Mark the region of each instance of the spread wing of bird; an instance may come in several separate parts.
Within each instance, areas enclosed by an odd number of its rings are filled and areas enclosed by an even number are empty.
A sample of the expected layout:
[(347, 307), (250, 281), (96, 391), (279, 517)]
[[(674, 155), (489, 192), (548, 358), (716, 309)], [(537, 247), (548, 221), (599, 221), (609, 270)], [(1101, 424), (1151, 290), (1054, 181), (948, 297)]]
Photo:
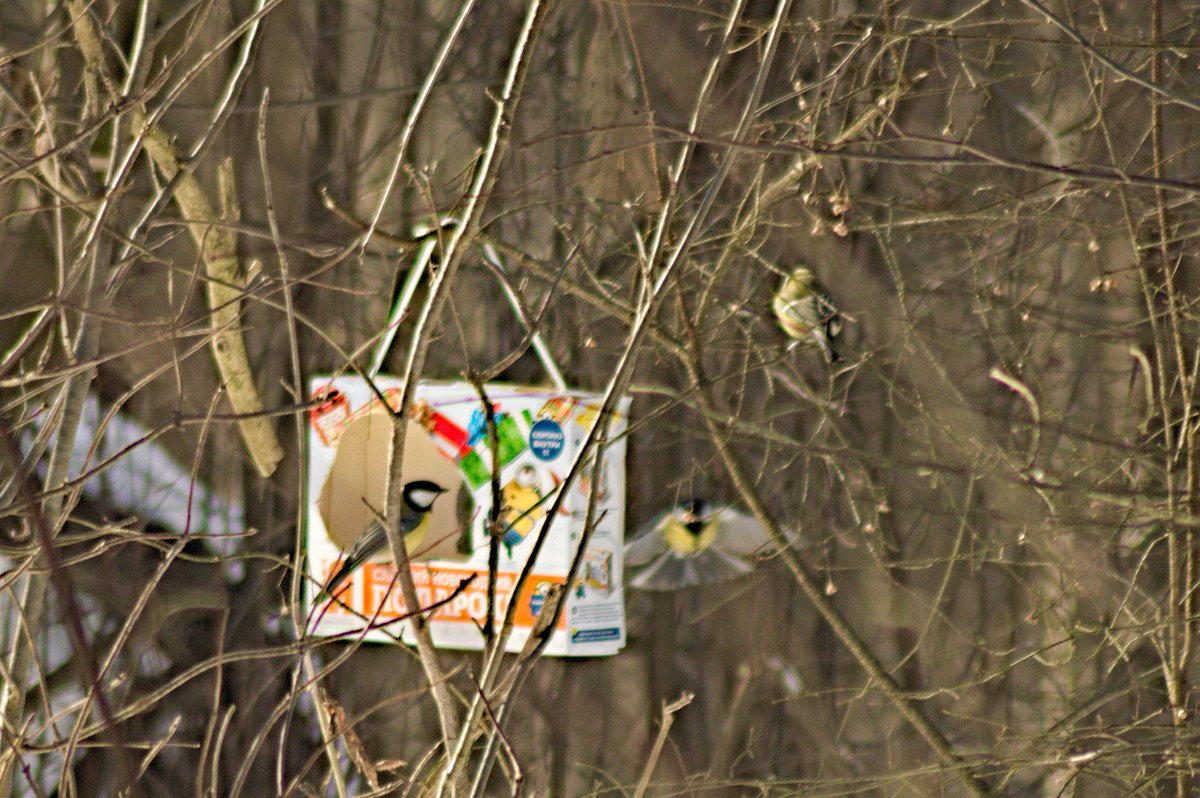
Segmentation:
[(770, 537), (764, 527), (751, 515), (728, 505), (718, 505), (714, 510), (719, 526), (719, 530), (715, 546), (731, 554), (744, 557), (762, 554), (770, 549)]
[(693, 555), (684, 557), (679, 556), (672, 550), (665, 551), (630, 579), (629, 585), (636, 589), (656, 591), (677, 590), (712, 583), (726, 581), (748, 573), (752, 570), (752, 566), (714, 546)]

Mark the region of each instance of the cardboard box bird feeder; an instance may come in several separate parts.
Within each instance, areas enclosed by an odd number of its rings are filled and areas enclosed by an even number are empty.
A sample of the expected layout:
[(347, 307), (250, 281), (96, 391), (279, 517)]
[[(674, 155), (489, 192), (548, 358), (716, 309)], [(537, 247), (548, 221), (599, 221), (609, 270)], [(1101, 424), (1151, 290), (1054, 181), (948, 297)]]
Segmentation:
[[(624, 443), (620, 436), (628, 401), (612, 421), (599, 485), (593, 485), (590, 465), (569, 485), (564, 480), (598, 415), (602, 396), (547, 388), (494, 385), (486, 387), (495, 418), (496, 444), (489, 437), (483, 403), (474, 387), (465, 383), (421, 383), (408, 414), (402, 480), (427, 479), (447, 489), (433, 504), (428, 528), (410, 551), (411, 572), (422, 609), (438, 605), (428, 616), (435, 645), (448, 648), (479, 649), (485, 644), (481, 629), (486, 619), (490, 538), (488, 524), (496, 473), (502, 501), (495, 616), (498, 624), (515, 601), (515, 630), (507, 648), (520, 650), (550, 588), (565, 581), (582, 537), (590, 493), (598, 489), (595, 528), (546, 654), (584, 656), (615, 654), (625, 640), (621, 564), (624, 518)], [(398, 377), (378, 376), (374, 381), (390, 411), (362, 377), (314, 378), (310, 389), (321, 404), (311, 412), (307, 528), (310, 633), (323, 636), (342, 635), (374, 641), (412, 640), (408, 624), (396, 620), (408, 615), (388, 546), (334, 587), (335, 600), (321, 591), (365, 528), (382, 517), (391, 457), (392, 413), (398, 406), (402, 385)], [(519, 596), (513, 590), (540, 534), (547, 537)], [(557, 493), (566, 490), (559, 509), (550, 517)]]
[[(401, 476), (404, 485), (426, 479), (445, 491), (435, 498), (425, 526), (416, 525), (406, 544), (419, 607), (406, 607), (388, 544), (334, 585), (330, 583), (368, 527), (382, 522), (392, 458), (392, 438), (403, 387), (402, 379), (379, 374), (401, 321), (434, 253), (459, 221), (449, 216), (418, 228), (413, 267), (399, 290), (366, 375), (314, 378), (310, 389), (318, 403), (311, 415), (306, 533), (309, 632), (316, 635), (341, 635), (373, 641), (412, 641), (411, 627), (403, 619), (415, 612), (425, 613), (436, 646), (461, 649), (483, 649), (490, 582), (495, 594), (493, 613), (498, 628), (511, 608), (515, 627), (506, 649), (521, 650), (554, 585), (564, 585), (583, 540), (590, 501), (597, 521), (571, 585), (566, 586), (560, 618), (544, 653), (567, 656), (612, 655), (625, 643), (622, 565), (624, 523), (624, 431), (629, 402), (621, 399), (608, 425), (606, 454), (598, 472), (588, 463), (567, 479), (604, 405), (601, 395), (569, 390), (545, 343), (526, 317), (497, 250), (485, 242), (480, 248), (554, 387), (486, 386), (492, 421), (478, 389), (467, 383), (419, 383), (403, 416), (407, 425)], [(424, 516), (409, 509), (398, 521), (400, 530)], [(488, 524), (496, 495), (500, 504), (496, 525)]]

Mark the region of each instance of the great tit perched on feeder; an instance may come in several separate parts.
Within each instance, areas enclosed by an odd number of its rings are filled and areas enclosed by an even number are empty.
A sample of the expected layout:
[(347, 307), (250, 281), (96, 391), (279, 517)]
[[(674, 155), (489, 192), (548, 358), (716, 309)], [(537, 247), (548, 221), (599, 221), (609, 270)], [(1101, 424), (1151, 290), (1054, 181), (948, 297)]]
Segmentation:
[(656, 591), (675, 590), (732, 579), (752, 571), (752, 565), (746, 561), (767, 546), (769, 537), (761, 525), (751, 516), (728, 505), (713, 504), (699, 497), (684, 501), (658, 515), (644, 526), (638, 536), (624, 547), (625, 565), (636, 572), (628, 583), (631, 588)]
[(836, 348), (836, 340), (842, 330), (843, 322), (839, 309), (833, 300), (820, 284), (811, 270), (804, 266), (797, 266), (781, 282), (772, 302), (772, 308), (780, 326), (787, 335), (796, 340), (798, 346), (819, 346), (829, 363), (837, 362), (840, 358)]
[[(411, 552), (421, 545), (430, 522), (430, 511), (434, 502), (446, 489), (429, 480), (416, 480), (404, 484), (402, 491), (404, 506), (400, 521), (400, 529), (407, 549)], [(367, 560), (384, 550), (388, 545), (387, 534), (382, 524), (373, 520), (354, 544), (339, 567), (323, 586), (322, 592), (327, 595), (333, 595), (335, 589)]]

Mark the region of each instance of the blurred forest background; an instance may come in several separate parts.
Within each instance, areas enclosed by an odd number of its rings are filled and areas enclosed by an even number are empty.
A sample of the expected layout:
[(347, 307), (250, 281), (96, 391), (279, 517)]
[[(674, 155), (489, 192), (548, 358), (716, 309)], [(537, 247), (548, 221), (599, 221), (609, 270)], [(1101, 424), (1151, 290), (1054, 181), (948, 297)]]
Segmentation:
[[(488, 794), (636, 795), (649, 761), (648, 795), (1191, 796), (1197, 764), (1196, 639), (1200, 497), (1197, 324), (1197, 5), (1113, 0), (591, 2), (319, 0), (5, 0), (0, 6), (0, 526), (4, 551), (0, 795), (468, 795), (461, 773), (439, 784), (448, 730), (433, 698), (452, 685), (451, 717), (465, 718), (480, 656), (439, 652), (442, 682), (409, 649), (306, 642), (296, 633), (297, 535), (308, 376), (363, 368), (384, 326), (394, 285), (411, 264), (411, 225), (453, 211), (465, 227), (442, 242), (439, 274), (397, 336), (389, 371), (538, 383), (545, 377), (478, 246), (491, 241), (573, 386), (633, 396), (628, 472), (629, 531), (678, 499), (698, 494), (755, 512), (787, 546), (740, 580), (703, 589), (628, 596), (630, 645), (611, 659), (538, 661), (502, 710), (503, 742)], [(841, 364), (789, 348), (769, 309), (780, 276), (802, 261), (819, 275), (848, 318)], [(169, 452), (193, 511), (174, 520), (95, 484), (153, 445)], [(664, 704), (687, 692), (659, 756), (650, 755)], [(138, 422), (136, 442), (105, 451), (97, 429)]]

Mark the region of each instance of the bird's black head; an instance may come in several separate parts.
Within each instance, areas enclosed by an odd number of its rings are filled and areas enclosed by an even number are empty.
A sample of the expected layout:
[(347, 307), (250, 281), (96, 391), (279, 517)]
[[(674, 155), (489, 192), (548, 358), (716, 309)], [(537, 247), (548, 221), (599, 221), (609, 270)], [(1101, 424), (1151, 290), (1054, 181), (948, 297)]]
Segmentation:
[(693, 535), (698, 537), (702, 531), (709, 514), (709, 505), (707, 501), (701, 498), (693, 497), (681, 502), (678, 506), (678, 515), (685, 528)]
[(422, 479), (409, 482), (404, 485), (403, 496), (406, 504), (413, 509), (420, 511), (428, 511), (437, 497), (448, 490), (434, 482)]

